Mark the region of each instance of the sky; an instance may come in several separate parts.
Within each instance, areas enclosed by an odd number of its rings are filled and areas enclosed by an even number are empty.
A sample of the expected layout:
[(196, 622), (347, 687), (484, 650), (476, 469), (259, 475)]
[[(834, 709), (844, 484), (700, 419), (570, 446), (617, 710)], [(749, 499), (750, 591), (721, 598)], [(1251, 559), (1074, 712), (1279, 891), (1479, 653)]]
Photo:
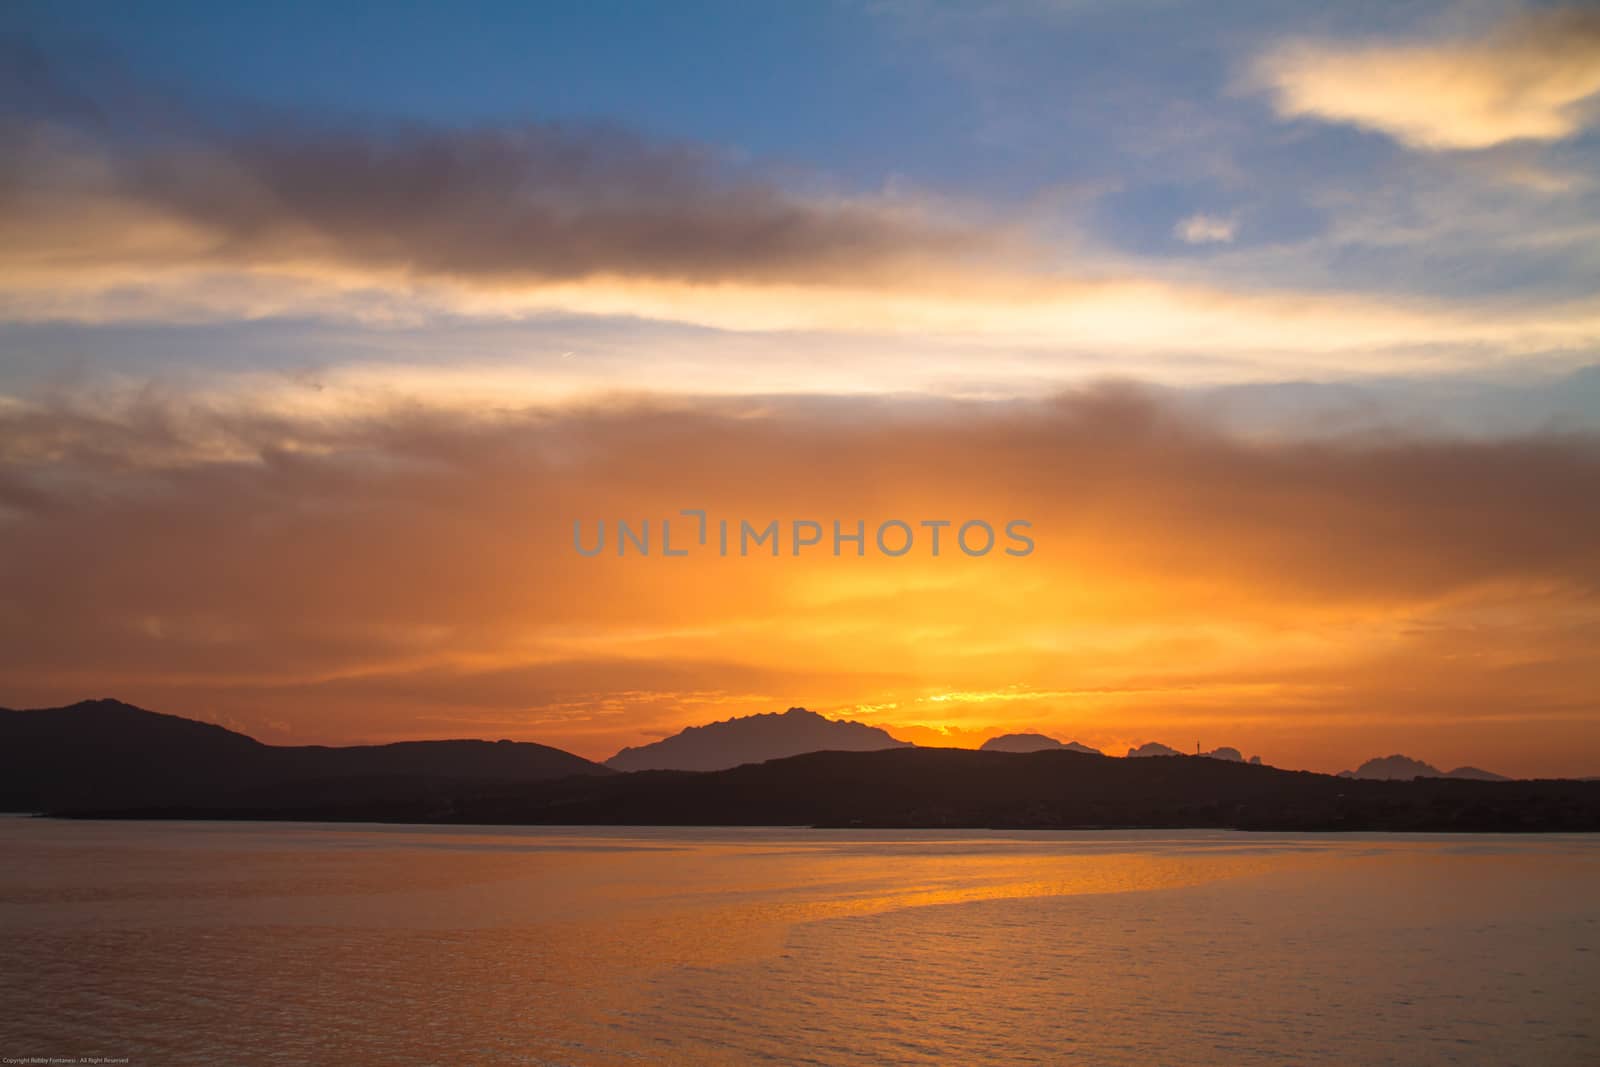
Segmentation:
[[(13, 0), (0, 15), (0, 706), (42, 706), (102, 695), (222, 723), (275, 743), (351, 743), (454, 735), (540, 740), (598, 759), (699, 722), (802, 705), (936, 745), (1031, 729), (1117, 751), (1148, 741), (1237, 747), (1277, 765), (1333, 772), (1390, 752), (1521, 775), (1600, 774), (1600, 8), (1507, 3), (825, 2), (798, 4), (114, 4)], [(573, 524), (660, 523), (690, 509), (750, 522), (1029, 521), (1028, 556), (806, 551), (758, 557), (580, 555)]]

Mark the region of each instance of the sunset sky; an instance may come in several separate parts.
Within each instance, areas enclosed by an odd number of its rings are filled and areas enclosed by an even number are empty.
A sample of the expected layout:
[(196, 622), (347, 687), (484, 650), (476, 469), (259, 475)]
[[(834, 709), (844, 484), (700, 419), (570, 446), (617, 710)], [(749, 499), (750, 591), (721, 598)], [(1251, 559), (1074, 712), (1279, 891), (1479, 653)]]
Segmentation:
[[(1117, 752), (1145, 741), (1237, 747), (1278, 766), (1334, 772), (1389, 752), (1520, 775), (1600, 775), (1600, 8), (1495, 3), (840, 2), (222, 6), (9, 0), (0, 24), (0, 706), (29, 708), (103, 696), (221, 723), (274, 743), (346, 743), (457, 736), (539, 740), (596, 759), (701, 722), (801, 705), (923, 743), (974, 746), (994, 734), (1032, 729)], [(662, 521), (689, 507), (735, 521), (1029, 520), (1034, 553), (778, 556), (580, 557), (573, 522)]]

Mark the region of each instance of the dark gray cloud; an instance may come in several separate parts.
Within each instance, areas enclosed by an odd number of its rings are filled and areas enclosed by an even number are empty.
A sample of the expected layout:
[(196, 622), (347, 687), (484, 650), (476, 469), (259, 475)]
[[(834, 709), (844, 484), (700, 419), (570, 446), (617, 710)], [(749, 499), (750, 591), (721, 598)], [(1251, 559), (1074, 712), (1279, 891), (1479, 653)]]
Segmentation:
[[(0, 113), (9, 147), (0, 174), (0, 221), (35, 225), (29, 255), (94, 254), (100, 210), (113, 202), (123, 229), (177, 224), (194, 230), (172, 259), (258, 266), (306, 261), (464, 280), (573, 280), (603, 275), (679, 281), (817, 282), (882, 277), (918, 264), (949, 261), (993, 246), (977, 229), (936, 220), (910, 203), (873, 198), (800, 195), (773, 175), (735, 164), (702, 146), (659, 141), (620, 126), (541, 123), (472, 128), (336, 120), (211, 105), (201, 110), (125, 75), (85, 74), (15, 40), (0, 51), (8, 103)], [(58, 217), (17, 219), (18, 212), (36, 216), (43, 205)], [(107, 240), (105, 256), (114, 261), (118, 242)], [(143, 253), (160, 262), (161, 249)]]

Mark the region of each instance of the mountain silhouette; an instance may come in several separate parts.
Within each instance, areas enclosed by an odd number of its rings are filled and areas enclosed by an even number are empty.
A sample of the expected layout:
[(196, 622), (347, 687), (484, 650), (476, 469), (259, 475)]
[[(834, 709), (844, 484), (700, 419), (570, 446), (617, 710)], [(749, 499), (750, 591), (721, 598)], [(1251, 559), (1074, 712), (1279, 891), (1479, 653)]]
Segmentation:
[[(1197, 752), (1192, 754), (1199, 757), (1232, 762), (1246, 762), (1259, 767), (1263, 762), (1259, 756), (1253, 756), (1246, 761), (1239, 749), (1229, 746), (1222, 746), (1207, 752)], [(1143, 758), (1161, 756), (1178, 756), (1191, 755), (1158, 742), (1148, 742), (1136, 748), (1128, 749), (1127, 758)]]
[(1097, 755), (1102, 755), (1101, 751), (1074, 741), (1064, 743), (1049, 736), (1031, 732), (1007, 734), (988, 739), (980, 747), (980, 751), (991, 751), (1019, 753), (1060, 749), (1082, 753)]
[(1442, 771), (1428, 763), (1398, 754), (1370, 759), (1353, 771), (1341, 771), (1339, 777), (1380, 780), (1409, 780), (1417, 777), (1463, 779), (1486, 781), (1507, 781), (1512, 780), (1505, 776), (1470, 766), (1462, 766), (1447, 772)]
[(670, 737), (644, 746), (624, 748), (604, 763), (616, 771), (665, 770), (714, 771), (817, 751), (864, 751), (911, 747), (910, 743), (895, 738), (879, 728), (844, 720), (832, 720), (803, 708), (791, 708), (784, 712), (738, 717), (701, 726), (691, 726)]
[(1158, 742), (1148, 742), (1136, 748), (1130, 748), (1127, 753), (1127, 758), (1140, 758), (1164, 756), (1181, 756), (1187, 754)]
[(353, 747), (271, 746), (217, 725), (149, 711), (114, 700), (92, 700), (57, 709), (0, 710), (0, 806), (9, 811), (214, 801), (220, 795), (249, 796), (262, 803), (315, 803), (355, 800), (382, 803), (453, 785), (477, 782), (524, 783), (576, 774), (610, 774), (606, 768), (559, 749), (527, 742), (464, 740), (424, 741)]
[[(224, 728), (104, 700), (39, 711), (0, 711), (0, 808), (77, 817), (342, 820), (448, 823), (611, 825), (771, 825), (1020, 829), (1207, 828), (1290, 831), (1600, 831), (1600, 780), (1491, 781), (1427, 776), (1384, 780), (1289, 771), (1222, 758), (1114, 758), (1058, 748), (1024, 753), (919, 747), (900, 743), (874, 751), (820, 751), (715, 771), (643, 771), (619, 773), (554, 748), (506, 741), (428, 741), (344, 748), (269, 746)], [(797, 711), (755, 718), (806, 723), (822, 717)], [(1397, 772), (1427, 765), (1392, 756), (1377, 763)], [(882, 741), (883, 733), (857, 726), (854, 737)]]

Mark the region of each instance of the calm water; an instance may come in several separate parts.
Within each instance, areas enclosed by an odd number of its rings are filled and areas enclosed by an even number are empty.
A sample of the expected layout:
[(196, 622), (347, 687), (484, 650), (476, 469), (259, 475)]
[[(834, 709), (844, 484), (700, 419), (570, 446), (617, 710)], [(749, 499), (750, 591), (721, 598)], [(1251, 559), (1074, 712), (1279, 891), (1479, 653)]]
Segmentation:
[(1558, 1064), (1600, 1064), (1600, 841), (1576, 837), (1315, 837), (1186, 832), (1016, 834), (711, 830), (478, 829), (271, 824), (76, 823), (0, 817), (0, 1056), (126, 1056), (132, 1064), (635, 1064), (639, 1063)]

